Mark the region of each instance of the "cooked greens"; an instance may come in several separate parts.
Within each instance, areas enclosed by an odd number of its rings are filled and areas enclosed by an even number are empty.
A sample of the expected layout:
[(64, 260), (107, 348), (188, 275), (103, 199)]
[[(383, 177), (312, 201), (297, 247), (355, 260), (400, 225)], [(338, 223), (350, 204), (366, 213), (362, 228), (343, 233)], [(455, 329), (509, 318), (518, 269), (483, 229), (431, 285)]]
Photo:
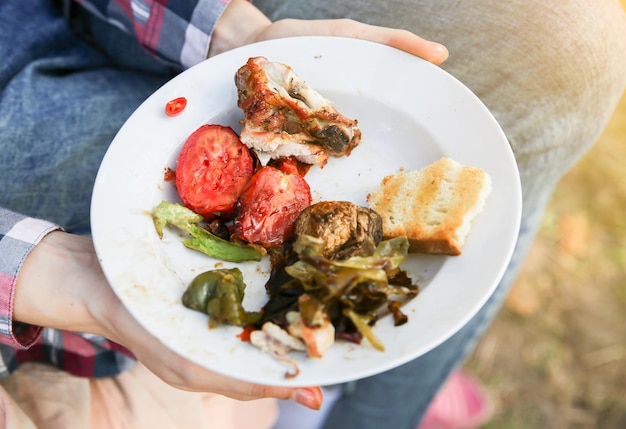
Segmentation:
[[(325, 243), (322, 239), (300, 234), (294, 244), (293, 251), (297, 257), (293, 255), (285, 260), (284, 271), (275, 270), (266, 287), (270, 296), (263, 315), (263, 320), (284, 324), (285, 314), (290, 311), (300, 311), (304, 323), (310, 327), (316, 324), (312, 316), (318, 314), (320, 308), (328, 315), (337, 332), (338, 337), (358, 342), (364, 336), (376, 349), (383, 350), (383, 345), (374, 335), (371, 328), (377, 320), (379, 311), (384, 306), (396, 302), (391, 297), (411, 298), (417, 295), (418, 289), (400, 268), (400, 264), (406, 260), (408, 249), (408, 241), (404, 237), (381, 241), (371, 256), (355, 256), (340, 260), (331, 260), (321, 255)], [(311, 299), (306, 301), (306, 308), (297, 297), (306, 293)], [(402, 316), (397, 304), (392, 305), (394, 315)]]
[(193, 237), (183, 240), (184, 247), (199, 251), (211, 257), (231, 262), (256, 261), (260, 261), (267, 252), (263, 247), (252, 244), (227, 241), (214, 235), (202, 227), (199, 223), (204, 220), (202, 216), (179, 204), (163, 201), (153, 210), (152, 215), (153, 221), (158, 234), (162, 239), (164, 227), (168, 224), (173, 225), (180, 229), (188, 233)]

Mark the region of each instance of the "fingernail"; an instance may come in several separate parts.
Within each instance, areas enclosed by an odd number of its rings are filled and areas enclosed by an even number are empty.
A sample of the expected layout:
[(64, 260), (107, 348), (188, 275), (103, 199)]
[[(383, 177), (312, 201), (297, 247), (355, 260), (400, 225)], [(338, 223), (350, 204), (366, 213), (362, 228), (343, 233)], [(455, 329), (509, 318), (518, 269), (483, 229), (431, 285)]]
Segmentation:
[(293, 400), (299, 404), (314, 410), (319, 410), (321, 407), (323, 396), (320, 388), (298, 388), (293, 391), (291, 398)]
[(449, 52), (446, 46), (438, 43), (436, 43), (433, 50), (433, 59), (436, 64), (440, 64), (444, 62), (448, 57), (449, 56)]

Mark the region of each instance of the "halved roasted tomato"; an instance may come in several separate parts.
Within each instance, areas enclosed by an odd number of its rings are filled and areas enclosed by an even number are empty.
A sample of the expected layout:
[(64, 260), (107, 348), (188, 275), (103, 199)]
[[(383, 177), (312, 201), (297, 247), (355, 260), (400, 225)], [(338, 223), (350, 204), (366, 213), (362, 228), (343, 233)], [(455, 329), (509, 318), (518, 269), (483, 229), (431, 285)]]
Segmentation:
[(311, 196), (310, 187), (303, 177), (296, 173), (287, 173), (271, 166), (265, 166), (256, 172), (240, 196), (237, 208), (237, 214), (234, 224), (234, 236), (249, 242), (269, 247), (282, 244), (291, 238), (294, 222), (302, 210), (311, 204)]
[(190, 135), (183, 146), (177, 161), (176, 174), (176, 187), (184, 205), (207, 219), (232, 216), (236, 204), (241, 193), (253, 175), (255, 168), (255, 161), (248, 148), (240, 140), (237, 134), (229, 127), (218, 125), (203, 125)]

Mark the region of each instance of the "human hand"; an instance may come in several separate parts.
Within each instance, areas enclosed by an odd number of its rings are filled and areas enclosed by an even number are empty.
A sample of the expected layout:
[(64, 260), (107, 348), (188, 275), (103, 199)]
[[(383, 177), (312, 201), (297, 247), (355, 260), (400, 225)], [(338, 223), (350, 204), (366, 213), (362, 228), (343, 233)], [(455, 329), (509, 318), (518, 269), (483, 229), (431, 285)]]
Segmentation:
[(149, 369), (168, 384), (184, 390), (211, 392), (242, 400), (247, 400), (271, 397), (282, 399), (291, 399), (310, 408), (319, 409), (322, 401), (322, 393), (319, 387), (290, 388), (265, 386), (236, 380), (208, 370), (183, 358), (166, 347), (139, 324), (126, 309), (113, 292), (102, 271), (90, 238), (57, 231), (49, 234), (36, 246), (26, 259), (17, 279), (14, 300), (14, 319), (26, 323), (59, 329), (92, 333), (106, 337), (128, 348)]
[(347, 19), (321, 20), (306, 20), (286, 19), (277, 21), (273, 23), (248, 1), (244, 0), (232, 0), (218, 21), (215, 27), (209, 52), (209, 57), (237, 47), (260, 41), (295, 36), (332, 36), (356, 38), (384, 44), (402, 50), (438, 65), (444, 62), (448, 56), (448, 52), (444, 45), (426, 40), (406, 30), (389, 28), (370, 25)]

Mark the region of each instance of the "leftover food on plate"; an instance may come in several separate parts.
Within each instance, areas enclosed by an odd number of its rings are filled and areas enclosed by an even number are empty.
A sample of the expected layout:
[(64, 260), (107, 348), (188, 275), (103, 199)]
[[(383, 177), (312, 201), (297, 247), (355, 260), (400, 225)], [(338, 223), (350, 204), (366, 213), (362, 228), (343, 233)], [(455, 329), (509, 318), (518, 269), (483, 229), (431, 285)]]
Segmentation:
[[(201, 273), (192, 280), (181, 298), (185, 307), (207, 314), (210, 330), (225, 324), (243, 327), (246, 334), (239, 337), (290, 366), (285, 377), (296, 377), (300, 370), (288, 353), (301, 351), (313, 358), (321, 358), (337, 339), (360, 344), (364, 338), (375, 350), (384, 351), (384, 340), (377, 338), (372, 329), (381, 317), (388, 315), (396, 326), (406, 323), (409, 317), (401, 311), (403, 303), (417, 296), (420, 288), (401, 267), (409, 252), (459, 255), (473, 219), (481, 211), (491, 188), (490, 177), (480, 168), (463, 166), (450, 158), (444, 158), (421, 169), (388, 175), (367, 197), (369, 208), (346, 201), (313, 201), (306, 176), (311, 163), (322, 169), (330, 156), (349, 156), (362, 139), (357, 122), (341, 115), (329, 101), (299, 78), (288, 65), (269, 62), (265, 57), (253, 57), (236, 72), (238, 103), (244, 114), (242, 131), (238, 136), (232, 128), (216, 124), (203, 124), (187, 138), (179, 154), (175, 171), (169, 171), (183, 204), (163, 201), (151, 212), (159, 238), (168, 224), (190, 234), (183, 241), (184, 246), (219, 260), (232, 262), (257, 261), (269, 254), (271, 271), (266, 283), (267, 302), (258, 313), (244, 309), (245, 278), (238, 268), (218, 268)], [(263, 166), (258, 152), (269, 155), (269, 161)]]

